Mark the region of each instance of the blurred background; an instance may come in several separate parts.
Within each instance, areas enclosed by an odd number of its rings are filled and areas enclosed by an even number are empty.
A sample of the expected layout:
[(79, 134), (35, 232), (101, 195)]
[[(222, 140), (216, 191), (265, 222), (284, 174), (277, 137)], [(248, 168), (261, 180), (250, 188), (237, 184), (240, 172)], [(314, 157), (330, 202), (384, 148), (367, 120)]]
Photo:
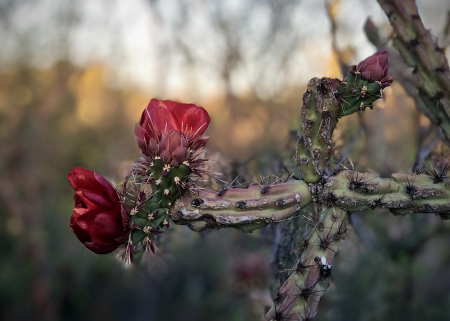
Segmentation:
[[(324, 1), (320, 0), (241, 0), (219, 1), (197, 0), (134, 0), (124, 1), (0, 0), (0, 320), (259, 320), (274, 296), (279, 278), (279, 247), (285, 234), (280, 224), (247, 234), (232, 229), (195, 233), (182, 226), (173, 226), (163, 235), (156, 256), (150, 255), (137, 266), (125, 267), (112, 255), (96, 255), (85, 249), (69, 228), (74, 193), (66, 178), (72, 167), (86, 167), (119, 184), (140, 152), (134, 139), (134, 126), (151, 98), (168, 99), (203, 106), (211, 116), (207, 157), (214, 161), (213, 170), (222, 173), (221, 179), (230, 181), (237, 173), (247, 180), (271, 174), (286, 175), (291, 170), (302, 95), (311, 77), (342, 77), (346, 69), (379, 49), (390, 48), (391, 27), (375, 0)], [(432, 215), (396, 217), (384, 210), (352, 214), (352, 225), (333, 266), (332, 285), (320, 303), (317, 320), (450, 320), (450, 223)], [(389, 49), (391, 73), (396, 80), (373, 109), (341, 119), (335, 132), (335, 139), (343, 156), (348, 156), (359, 170), (372, 170), (385, 175), (395, 172), (409, 172), (433, 150), (437, 152), (435, 162), (443, 161), (446, 150), (429, 120), (419, 111), (421, 102), (415, 96), (410, 69), (406, 69), (394, 48)], [(424, 23), (446, 48), (450, 43), (450, 3), (446, 0), (419, 0), (418, 4)], [(363, 27), (369, 15), (376, 28), (377, 39), (368, 40)]]

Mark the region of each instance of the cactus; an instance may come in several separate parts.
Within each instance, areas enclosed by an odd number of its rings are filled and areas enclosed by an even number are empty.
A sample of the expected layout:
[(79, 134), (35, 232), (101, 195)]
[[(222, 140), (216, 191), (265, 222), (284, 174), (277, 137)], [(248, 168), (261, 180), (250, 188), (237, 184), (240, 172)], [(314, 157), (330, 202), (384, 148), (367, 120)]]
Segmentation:
[[(134, 163), (132, 172), (126, 179), (120, 190), (115, 190), (116, 195), (110, 195), (112, 187), (103, 177), (90, 171), (82, 169), (72, 170), (69, 176), (69, 180), (76, 191), (75, 199), (76, 205), (71, 221), (71, 227), (81, 241), (90, 249), (97, 253), (108, 253), (119, 247), (118, 255), (129, 265), (140, 249), (155, 251), (154, 240), (164, 227), (169, 227), (169, 209), (180, 196), (197, 188), (196, 181), (202, 174), (205, 160), (201, 158), (201, 151), (208, 138), (202, 136), (209, 123), (209, 116), (203, 108), (193, 105), (153, 99), (143, 113), (140, 123), (136, 125), (135, 133), (138, 144), (142, 151), (140, 158)], [(118, 233), (113, 240), (108, 229), (112, 226), (117, 225), (118, 216), (122, 216), (126, 226), (123, 233)], [(91, 240), (100, 240), (93, 250), (91, 244)], [(120, 244), (115, 240), (126, 236), (126, 241)], [(101, 201), (98, 200), (101, 193), (106, 194)], [(94, 183), (86, 180), (90, 174)], [(95, 177), (102, 183), (95, 183)], [(84, 203), (80, 204), (80, 194)], [(101, 224), (97, 223), (102, 217)], [(120, 199), (120, 205), (116, 204)], [(110, 206), (111, 201), (114, 206)]]
[(170, 212), (170, 216), (175, 223), (189, 226), (193, 231), (200, 231), (209, 228), (218, 228), (233, 227), (248, 231), (263, 227), (272, 222), (280, 221), (297, 215), (300, 210), (313, 203), (328, 207), (340, 208), (350, 213), (379, 208), (386, 208), (396, 215), (400, 215), (420, 213), (434, 213), (445, 219), (450, 210), (450, 187), (444, 181), (436, 182), (432, 176), (427, 174), (394, 174), (388, 178), (380, 178), (378, 175), (347, 170), (343, 170), (321, 182), (307, 184), (303, 181), (292, 180), (273, 186), (265, 196), (258, 195), (260, 188), (256, 186), (251, 186), (247, 189), (234, 188), (228, 190), (224, 196), (219, 197), (215, 192), (202, 192), (194, 198), (180, 198)]
[[(307, 217), (311, 227), (302, 234), (301, 252), (278, 291), (273, 306), (263, 320), (310, 320), (315, 316), (320, 299), (329, 286), (334, 256), (338, 252), (340, 240), (346, 236), (348, 215), (354, 212), (385, 207), (395, 215), (419, 213), (434, 213), (444, 219), (450, 219), (450, 187), (447, 183), (446, 168), (439, 172), (428, 165), (413, 174), (394, 174), (387, 179), (372, 173), (362, 173), (339, 166), (332, 170), (330, 166), (336, 150), (332, 132), (340, 118), (371, 107), (393, 80), (387, 75), (387, 52), (378, 52), (352, 68), (345, 79), (312, 78), (303, 97), (298, 143), (295, 160), (299, 163), (302, 179), (280, 179), (270, 186), (250, 184), (243, 188), (231, 187), (216, 193), (198, 188), (196, 180), (206, 172), (200, 151), (208, 138), (202, 137), (210, 118), (202, 107), (168, 101), (152, 100), (136, 126), (136, 137), (142, 153), (120, 190), (116, 190), (98, 174), (82, 169), (72, 170), (79, 176), (68, 177), (76, 192), (74, 214), (71, 221), (72, 229), (87, 247), (97, 253), (108, 253), (119, 247), (118, 254), (129, 264), (140, 249), (154, 251), (154, 241), (164, 228), (169, 226), (169, 218), (176, 224), (186, 225), (194, 231), (231, 227), (247, 232), (297, 216), (303, 210), (314, 209)], [(425, 30), (412, 0), (379, 1), (391, 20), (397, 35), (396, 46), (410, 65), (414, 65), (421, 80), (421, 96), (430, 112), (438, 118), (446, 138), (450, 133), (450, 97), (444, 89), (450, 87), (448, 64)], [(105, 232), (109, 223), (115, 226), (115, 234)], [(103, 224), (96, 224), (97, 217)], [(124, 229), (118, 231), (116, 225)]]
[[(378, 69), (368, 68), (361, 63), (353, 68), (344, 81), (325, 78), (312, 78), (303, 97), (298, 147), (296, 158), (300, 165), (303, 180), (289, 180), (279, 183), (263, 193), (260, 186), (254, 185), (247, 188), (230, 188), (226, 193), (202, 192), (192, 198), (180, 198), (171, 210), (170, 215), (175, 224), (185, 224), (195, 231), (213, 228), (233, 227), (249, 231), (298, 215), (300, 210), (311, 204), (317, 208), (320, 215), (311, 215), (307, 217), (314, 226), (303, 235), (303, 251), (290, 270), (290, 275), (279, 289), (272, 308), (263, 320), (309, 320), (316, 314), (318, 302), (328, 287), (332, 263), (341, 239), (345, 238), (348, 213), (379, 208), (387, 208), (395, 215), (418, 213), (434, 213), (444, 219), (450, 219), (450, 188), (446, 182), (445, 170), (439, 173), (430, 167), (423, 167), (424, 173), (406, 174), (394, 174), (387, 179), (371, 173), (362, 173), (347, 169), (330, 171), (328, 166), (335, 150), (332, 134), (338, 119), (369, 106), (382, 95), (382, 90), (393, 81), (384, 73), (387, 62), (377, 60), (387, 54), (380, 52), (365, 60), (372, 61)], [(375, 80), (369, 78), (374, 75), (379, 78)], [(371, 75), (363, 72), (374, 71)]]
[(136, 163), (134, 170), (128, 180), (123, 185), (122, 199), (129, 211), (131, 218), (131, 230), (130, 243), (125, 246), (135, 246), (139, 244), (146, 249), (154, 252), (154, 247), (153, 242), (164, 227), (169, 227), (169, 223), (168, 210), (179, 196), (184, 192), (184, 185), (192, 170), (187, 164), (181, 164), (177, 167), (173, 168), (168, 164), (164, 164), (161, 159), (150, 159)]
[(274, 306), (266, 315), (264, 320), (277, 320), (281, 317), (291, 320), (306, 320), (314, 317), (317, 312), (317, 307), (320, 299), (329, 286), (332, 264), (334, 256), (338, 250), (339, 245), (339, 241), (345, 237), (347, 221), (347, 212), (338, 208), (328, 207), (324, 207), (321, 212), (320, 218), (311, 232), (307, 241), (307, 246), (295, 264), (291, 271), (290, 275), (280, 288), (274, 301)]
[(303, 180), (308, 183), (313, 183), (318, 181), (325, 173), (325, 169), (331, 158), (334, 154), (334, 143), (332, 140), (332, 133), (336, 125), (339, 112), (341, 106), (335, 94), (338, 81), (334, 81), (326, 78), (319, 79), (314, 77), (308, 84), (307, 90), (303, 97), (303, 106), (301, 114), (301, 121), (298, 145), (297, 161), (300, 162)]

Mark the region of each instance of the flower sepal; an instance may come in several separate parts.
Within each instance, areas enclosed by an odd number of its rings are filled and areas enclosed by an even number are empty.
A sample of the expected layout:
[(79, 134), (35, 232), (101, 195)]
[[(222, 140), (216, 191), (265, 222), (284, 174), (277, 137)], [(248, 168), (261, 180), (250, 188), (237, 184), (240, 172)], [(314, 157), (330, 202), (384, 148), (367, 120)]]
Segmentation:
[(134, 224), (135, 222), (136, 228), (132, 230), (136, 230), (141, 229), (148, 223), (148, 219), (145, 217), (141, 217), (134, 215), (136, 216), (132, 216), (131, 220)]
[(141, 229), (134, 229), (132, 232), (131, 236), (131, 240), (133, 244), (137, 244), (143, 240), (145, 236), (145, 234), (143, 230)]

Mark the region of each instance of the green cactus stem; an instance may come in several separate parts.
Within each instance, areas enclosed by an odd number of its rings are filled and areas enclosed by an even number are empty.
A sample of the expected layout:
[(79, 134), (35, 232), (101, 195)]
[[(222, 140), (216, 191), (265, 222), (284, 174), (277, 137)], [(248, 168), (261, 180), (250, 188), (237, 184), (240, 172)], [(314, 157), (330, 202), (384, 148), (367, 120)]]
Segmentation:
[(226, 191), (223, 196), (216, 192), (201, 192), (196, 196), (182, 198), (176, 202), (174, 206), (171, 210), (171, 219), (177, 224), (188, 225), (193, 231), (199, 231), (210, 228), (234, 227), (248, 232), (268, 225), (268, 224), (288, 218), (298, 214), (301, 209), (311, 203), (311, 196), (308, 190), (308, 186), (304, 181), (294, 180), (290, 180), (281, 184), (273, 186), (263, 194), (260, 185), (253, 185), (246, 188), (231, 188)]
[(347, 212), (355, 212), (380, 208), (386, 208), (396, 215), (420, 213), (435, 213), (445, 220), (450, 213), (450, 186), (444, 181), (435, 183), (435, 179), (431, 176), (424, 174), (394, 174), (389, 178), (381, 178), (375, 174), (344, 170), (322, 182), (308, 184), (300, 180), (291, 180), (274, 186), (264, 195), (260, 194), (260, 187), (255, 185), (248, 187), (248, 189), (230, 188), (222, 197), (213, 192), (201, 192), (195, 197), (184, 197), (177, 201), (169, 214), (175, 223), (189, 226), (192, 230), (197, 231), (212, 228), (234, 227), (247, 231), (263, 227), (272, 222), (280, 221), (291, 217), (297, 214), (299, 210), (314, 202), (322, 206), (339, 208)]
[(314, 183), (319, 181), (325, 174), (325, 170), (335, 152), (335, 143), (332, 139), (333, 132), (339, 118), (367, 108), (372, 108), (373, 102), (382, 97), (382, 90), (380, 82), (370, 82), (361, 78), (361, 73), (357, 72), (349, 72), (345, 80), (342, 82), (336, 79), (322, 78), (314, 78), (309, 81), (307, 90), (303, 96), (303, 102), (297, 154), (297, 160), (300, 164), (303, 180), (308, 183)]
[(347, 213), (337, 208), (323, 208), (320, 218), (313, 230), (310, 231), (306, 242), (307, 246), (299, 257), (297, 261), (290, 271), (290, 275), (280, 288), (274, 301), (274, 305), (264, 318), (265, 321), (288, 320), (308, 320), (315, 316), (320, 299), (328, 288), (330, 281), (331, 270), (334, 257), (339, 248), (340, 240), (344, 239), (347, 229)]
[(186, 164), (181, 164), (177, 167), (173, 167), (169, 165), (164, 165), (160, 158), (153, 161), (137, 163), (134, 172), (124, 184), (124, 189), (126, 194), (125, 201), (130, 209), (132, 227), (131, 240), (135, 249), (143, 248), (153, 250), (153, 241), (163, 228), (169, 226), (169, 209), (184, 191), (184, 182), (192, 171), (190, 167)]
[(341, 103), (341, 108), (339, 109), (338, 116), (341, 117), (349, 115), (360, 110), (364, 110), (369, 107), (372, 108), (372, 103), (382, 97), (381, 83), (377, 82), (370, 82), (361, 78), (361, 73), (354, 73), (349, 72), (346, 78), (346, 80), (340, 83), (338, 89), (338, 96)]
[(301, 115), (301, 123), (299, 133), (299, 138), (297, 156), (297, 160), (300, 164), (303, 180), (308, 183), (314, 183), (320, 180), (324, 173), (326, 167), (331, 158), (334, 154), (335, 145), (332, 139), (332, 134), (337, 122), (337, 116), (340, 108), (340, 104), (334, 93), (335, 90), (332, 83), (333, 80), (326, 78), (314, 78), (309, 81), (307, 89), (303, 97), (303, 105)]
[(210, 228), (234, 227), (247, 232), (297, 215), (301, 209), (312, 203), (316, 203), (322, 214), (318, 220), (313, 222), (313, 229), (303, 236), (306, 245), (302, 254), (292, 268), (289, 277), (279, 290), (273, 306), (264, 320), (305, 320), (315, 315), (318, 302), (328, 287), (329, 282), (328, 277), (334, 256), (338, 250), (340, 240), (344, 238), (347, 230), (347, 213), (379, 208), (387, 208), (395, 215), (401, 215), (417, 213), (435, 213), (443, 219), (450, 219), (450, 188), (445, 177), (436, 177), (430, 174), (394, 174), (389, 178), (381, 178), (375, 174), (345, 170), (320, 182), (307, 184), (301, 180), (290, 180), (271, 187), (266, 193), (261, 194), (261, 188), (256, 185), (250, 186), (246, 189), (230, 188), (221, 196), (214, 192), (202, 192), (194, 197), (183, 197), (176, 202), (169, 215), (176, 224), (186, 225), (196, 232)]

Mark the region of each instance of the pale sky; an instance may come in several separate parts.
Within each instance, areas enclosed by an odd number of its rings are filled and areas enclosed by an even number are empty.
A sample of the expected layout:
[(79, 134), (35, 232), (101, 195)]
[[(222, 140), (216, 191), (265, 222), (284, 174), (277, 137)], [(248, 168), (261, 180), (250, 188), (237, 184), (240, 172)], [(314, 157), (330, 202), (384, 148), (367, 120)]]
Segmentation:
[[(81, 0), (75, 1), (41, 0), (24, 2), (8, 15), (10, 23), (0, 25), (0, 37), (3, 41), (0, 56), (0, 68), (7, 69), (18, 56), (34, 65), (45, 68), (66, 55), (77, 65), (86, 66), (92, 63), (100, 62), (109, 66), (114, 84), (120, 86), (136, 86), (141, 89), (158, 88), (162, 91), (179, 89), (190, 85), (203, 94), (212, 91), (220, 90), (223, 85), (219, 71), (225, 42), (210, 25), (216, 22), (209, 20), (210, 14), (217, 5), (218, 1), (189, 0), (189, 9), (193, 14), (188, 25), (183, 27), (183, 41), (194, 48), (195, 57), (204, 62), (193, 70), (189, 68), (183, 55), (175, 45), (176, 39), (180, 34), (175, 27), (183, 17), (176, 0), (153, 1), (147, 0)], [(288, 71), (281, 76), (288, 77), (288, 82), (294, 84), (303, 83), (312, 77), (326, 73), (324, 62), (330, 51), (329, 21), (322, 0), (301, 0), (291, 13), (292, 24), (301, 41), (293, 48), (298, 52), (291, 57)], [(254, 7), (243, 25), (246, 29), (242, 33), (242, 45), (245, 50), (243, 54), (245, 65), (238, 67), (232, 77), (232, 90), (237, 92), (245, 90), (256, 80), (268, 83), (260, 93), (262, 95), (279, 81), (276, 68), (271, 66), (270, 55), (257, 54), (269, 17), (269, 11), (263, 4)], [(387, 20), (375, 0), (342, 0), (338, 12), (338, 43), (344, 49), (349, 43), (355, 49), (357, 57), (355, 63), (373, 53), (375, 49), (366, 39), (362, 29), (364, 22), (369, 15), (377, 25), (385, 25)], [(431, 1), (420, 0), (418, 4), (426, 26), (437, 31), (442, 30), (447, 12), (450, 8), (450, 1), (440, 0)], [(223, 14), (228, 18), (239, 17), (250, 1), (231, 0), (223, 2)], [(150, 9), (151, 1), (158, 10), (160, 16)], [(29, 45), (28, 52), (21, 49), (24, 41)], [(266, 68), (268, 72), (260, 75), (260, 70)], [(268, 48), (275, 53), (277, 48)]]

